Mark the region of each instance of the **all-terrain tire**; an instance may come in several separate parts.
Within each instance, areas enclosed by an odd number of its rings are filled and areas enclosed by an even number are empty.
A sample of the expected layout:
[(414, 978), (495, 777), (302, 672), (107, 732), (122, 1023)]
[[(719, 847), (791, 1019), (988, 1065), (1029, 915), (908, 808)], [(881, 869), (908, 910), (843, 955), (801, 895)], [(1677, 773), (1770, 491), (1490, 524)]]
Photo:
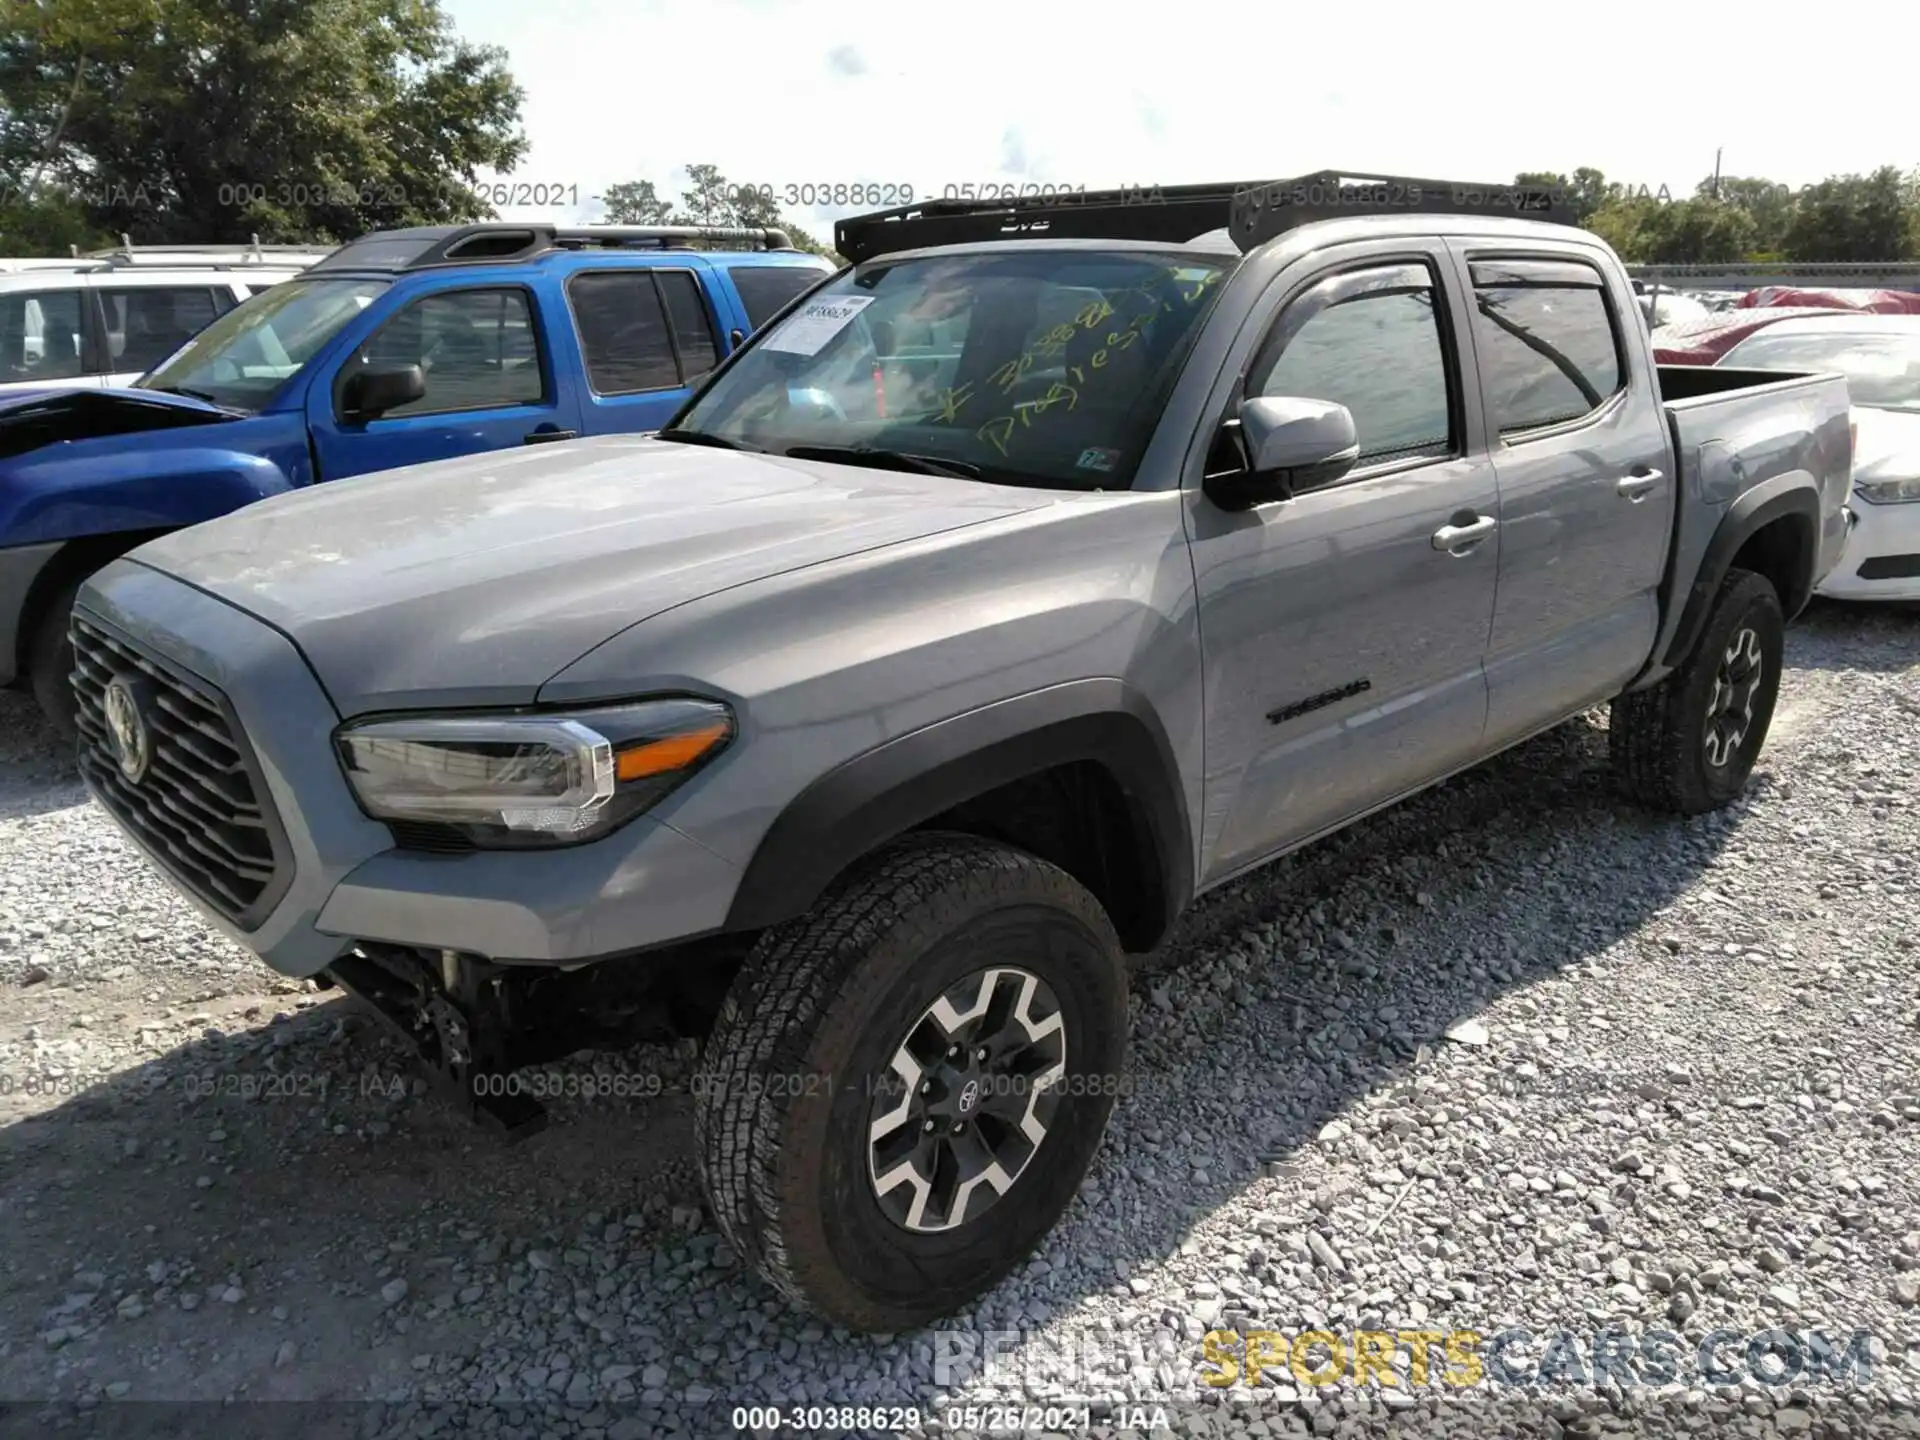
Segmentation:
[[(1766, 737), (1778, 694), (1784, 646), (1784, 618), (1778, 595), (1766, 577), (1735, 568), (1724, 579), (1698, 641), (1685, 662), (1656, 686), (1614, 699), (1610, 709), (1609, 747), (1612, 771), (1622, 792), (1643, 805), (1683, 815), (1696, 815), (1728, 804), (1743, 791)], [(1722, 705), (1732, 706), (1730, 722), (1708, 736)], [(1757, 677), (1735, 664), (1757, 654)], [(1739, 739), (1729, 747), (1726, 740), (1737, 731)]]
[(70, 680), (75, 663), (69, 631), (71, 612), (84, 576), (61, 589), (38, 621), (27, 655), (28, 674), (35, 699), (50, 727), (61, 741), (70, 743), (77, 739), (77, 700)]
[[(729, 1243), (780, 1292), (851, 1330), (899, 1332), (950, 1314), (982, 1295), (1019, 1263), (1055, 1225), (1085, 1176), (1126, 1078), (1127, 986), (1121, 947), (1103, 908), (1077, 881), (1056, 866), (1012, 847), (958, 834), (922, 833), (901, 837), (842, 879), (806, 916), (763, 934), (727, 993), (695, 1080), (695, 1132), (709, 1204)], [(1006, 966), (1039, 978), (1055, 998), (1064, 1029), (1065, 1070), (1047, 1131), (1005, 1191), (976, 1218), (963, 1203), (954, 1227), (929, 1234), (883, 1211), (870, 1151), (872, 1117), (897, 1049), (942, 996)]]

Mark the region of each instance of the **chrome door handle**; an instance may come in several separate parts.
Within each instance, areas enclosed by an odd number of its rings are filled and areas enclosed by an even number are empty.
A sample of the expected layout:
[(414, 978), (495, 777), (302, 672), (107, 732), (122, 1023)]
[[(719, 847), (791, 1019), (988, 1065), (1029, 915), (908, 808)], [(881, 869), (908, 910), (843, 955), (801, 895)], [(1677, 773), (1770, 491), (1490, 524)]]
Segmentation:
[(1628, 498), (1634, 503), (1639, 503), (1663, 477), (1661, 472), (1650, 469), (1623, 477), (1616, 482), (1616, 493)]
[(1484, 516), (1467, 525), (1447, 525), (1434, 532), (1432, 539), (1432, 548), (1458, 555), (1466, 553), (1469, 548), (1493, 533), (1499, 522), (1494, 518)]

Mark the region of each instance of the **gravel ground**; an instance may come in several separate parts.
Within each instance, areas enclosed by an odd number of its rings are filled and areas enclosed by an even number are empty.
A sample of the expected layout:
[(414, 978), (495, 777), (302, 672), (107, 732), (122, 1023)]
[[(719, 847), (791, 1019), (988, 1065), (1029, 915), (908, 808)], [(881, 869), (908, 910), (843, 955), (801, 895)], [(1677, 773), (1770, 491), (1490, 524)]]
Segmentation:
[[(342, 1432), (643, 1436), (730, 1433), (733, 1404), (917, 1406), (1090, 1403), (1113, 1421), (1186, 1433), (1893, 1433), (1920, 1380), (1920, 900), (1920, 615), (1821, 605), (1794, 627), (1775, 732), (1746, 802), (1683, 824), (1644, 817), (1609, 796), (1600, 719), (1572, 724), (1205, 901), (1135, 980), (1134, 1082), (1083, 1195), (1039, 1256), (971, 1313), (932, 1333), (861, 1340), (797, 1316), (740, 1269), (703, 1212), (691, 1154), (688, 1051), (653, 1048), (568, 1062), (623, 1094), (561, 1102), (547, 1134), (503, 1148), (413, 1081), (404, 1056), (351, 1003), (282, 981), (206, 928), (97, 813), (19, 695), (0, 694), (0, 1390), (27, 1434), (56, 1419), (141, 1434), (208, 1435), (261, 1400), (356, 1401), (275, 1414), (352, 1419)], [(1557, 1363), (1543, 1389), (1445, 1384), (1438, 1349), (1426, 1385), (1308, 1384), (1275, 1359), (1258, 1386), (1204, 1384), (1241, 1342), (1208, 1331), (1399, 1330), (1533, 1332), (1509, 1376), (1546, 1356), (1552, 1331), (1588, 1336), (1607, 1322), (1678, 1336), (1678, 1377), (1622, 1391)], [(1708, 1385), (1684, 1363), (1710, 1331), (1871, 1332), (1855, 1382)], [(960, 1429), (1043, 1428), (1048, 1416), (983, 1414)], [(829, 1413), (821, 1432), (863, 1428)]]

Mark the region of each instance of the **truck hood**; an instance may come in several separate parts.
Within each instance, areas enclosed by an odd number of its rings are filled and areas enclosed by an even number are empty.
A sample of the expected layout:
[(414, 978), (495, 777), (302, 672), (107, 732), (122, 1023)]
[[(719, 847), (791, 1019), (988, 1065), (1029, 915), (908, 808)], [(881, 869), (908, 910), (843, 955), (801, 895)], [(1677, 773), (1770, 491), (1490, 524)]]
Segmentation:
[(188, 397), (146, 390), (56, 387), (0, 393), (0, 460), (24, 454), (52, 444), (179, 427), (227, 422), (240, 417), (234, 412)]
[(546, 680), (607, 639), (670, 607), (777, 574), (1043, 506), (1045, 495), (975, 482), (720, 450), (627, 435), (476, 456), (366, 475), (280, 496), (144, 545), (131, 555), (273, 624), (302, 649), (343, 716), (414, 707), (530, 703)]

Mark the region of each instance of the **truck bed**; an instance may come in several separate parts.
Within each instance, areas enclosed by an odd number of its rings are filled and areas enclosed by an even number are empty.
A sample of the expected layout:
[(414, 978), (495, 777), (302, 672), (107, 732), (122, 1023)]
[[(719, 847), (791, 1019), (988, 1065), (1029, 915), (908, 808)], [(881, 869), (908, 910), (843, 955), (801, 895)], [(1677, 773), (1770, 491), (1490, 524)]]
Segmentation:
[[(1712, 538), (1728, 511), (1747, 494), (1760, 503), (1789, 476), (1811, 475), (1818, 485), (1821, 511), (1814, 585), (1837, 563), (1846, 528), (1844, 509), (1851, 483), (1850, 396), (1842, 375), (1660, 364), (1655, 367), (1677, 466), (1675, 535), (1669, 576), (1697, 576)], [(1655, 654), (1670, 665), (1678, 658), (1667, 654), (1690, 596), (1663, 595), (1663, 623)]]

